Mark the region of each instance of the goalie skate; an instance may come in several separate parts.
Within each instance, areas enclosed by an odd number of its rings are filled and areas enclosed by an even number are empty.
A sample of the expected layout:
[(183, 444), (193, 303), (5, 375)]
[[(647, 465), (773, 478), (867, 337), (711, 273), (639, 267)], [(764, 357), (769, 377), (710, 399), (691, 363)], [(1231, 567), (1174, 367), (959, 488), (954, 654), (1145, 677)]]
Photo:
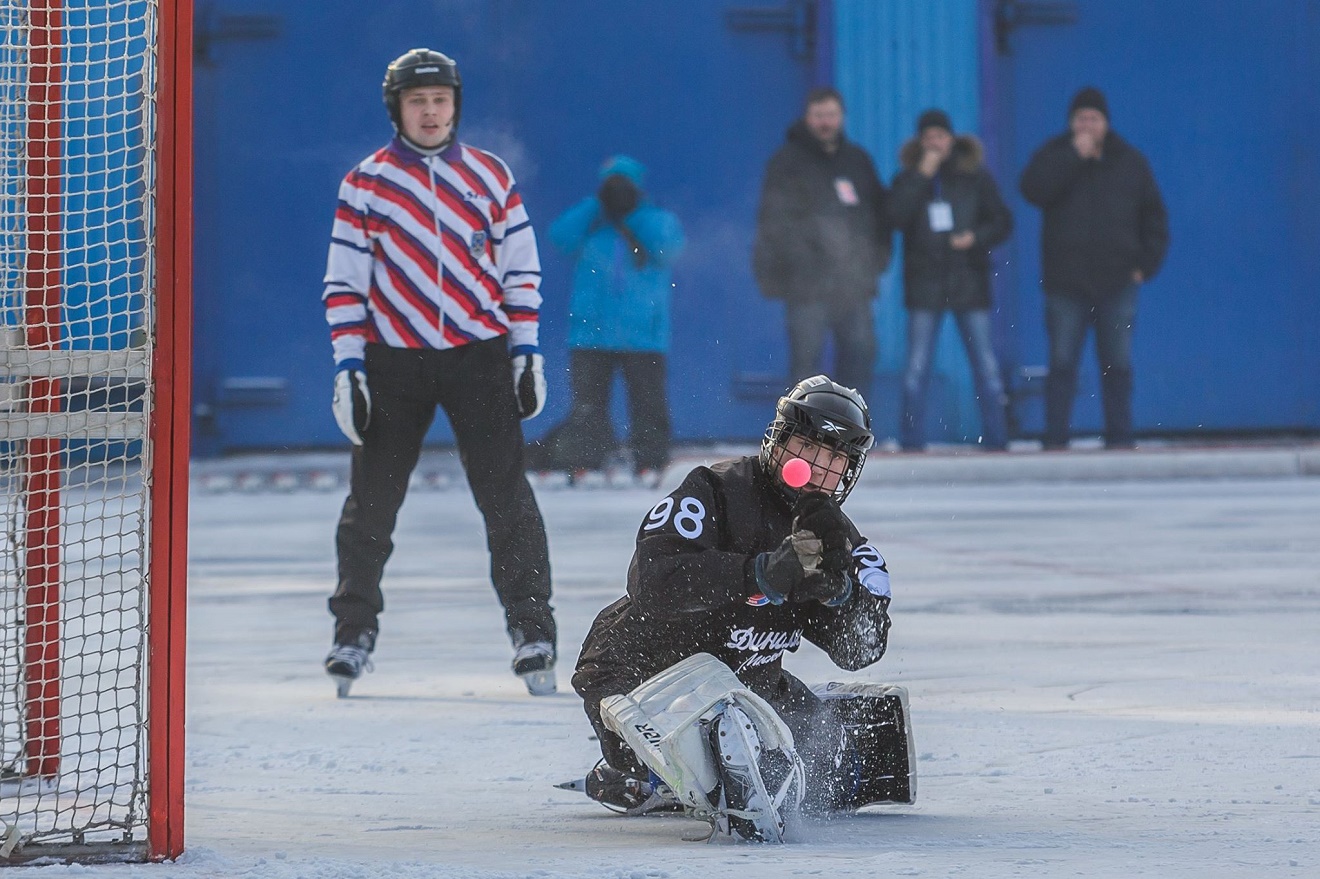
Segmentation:
[(637, 816), (660, 812), (680, 812), (683, 808), (670, 789), (653, 773), (644, 781), (617, 770), (602, 761), (585, 778), (575, 779), (557, 784), (556, 788), (580, 792), (615, 812), (630, 816)]
[(729, 704), (710, 725), (711, 748), (717, 759), (721, 785), (715, 825), (718, 833), (741, 840), (778, 843), (783, 841), (788, 812), (798, 804), (802, 782), (795, 753), (764, 749), (754, 723), (742, 709)]
[(632, 751), (672, 792), (689, 816), (712, 823), (712, 841), (720, 834), (740, 840), (781, 842), (788, 817), (800, 807), (805, 789), (805, 769), (793, 743), (792, 733), (768, 703), (745, 687), (727, 666), (709, 654), (696, 654), (642, 683), (629, 694), (608, 696), (601, 703), (603, 725), (620, 736)]

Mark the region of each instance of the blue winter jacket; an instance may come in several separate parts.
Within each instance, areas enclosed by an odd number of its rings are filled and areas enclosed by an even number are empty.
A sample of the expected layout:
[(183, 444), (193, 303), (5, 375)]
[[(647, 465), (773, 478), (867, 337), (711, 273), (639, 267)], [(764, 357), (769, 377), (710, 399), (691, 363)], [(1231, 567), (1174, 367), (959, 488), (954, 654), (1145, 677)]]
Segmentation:
[[(623, 220), (650, 256), (642, 270), (635, 267), (630, 246), (619, 232), (604, 219), (598, 199), (592, 195), (569, 209), (550, 226), (548, 233), (553, 244), (576, 261), (570, 305), (569, 348), (577, 349), (667, 352), (670, 340), (671, 267), (686, 243), (677, 217), (645, 200)], [(620, 160), (603, 167), (601, 174), (624, 173), (640, 185), (641, 167), (633, 160)]]

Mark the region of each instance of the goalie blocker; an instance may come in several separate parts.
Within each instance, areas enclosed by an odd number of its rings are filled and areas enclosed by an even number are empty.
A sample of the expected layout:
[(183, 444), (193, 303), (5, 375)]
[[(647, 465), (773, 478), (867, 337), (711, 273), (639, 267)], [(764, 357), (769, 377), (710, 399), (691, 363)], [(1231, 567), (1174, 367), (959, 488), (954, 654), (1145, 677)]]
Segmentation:
[[(681, 806), (688, 815), (711, 822), (715, 834), (751, 841), (782, 842), (786, 825), (806, 802), (818, 808), (853, 809), (872, 803), (912, 803), (915, 796), (915, 777), (906, 689), (895, 685), (860, 683), (822, 685), (813, 690), (834, 723), (819, 717), (812, 727), (842, 729), (839, 734), (825, 733), (818, 742), (802, 744), (813, 753), (800, 754), (789, 726), (768, 702), (749, 690), (725, 664), (709, 654), (696, 654), (651, 678), (626, 695), (608, 696), (600, 702), (602, 722), (618, 735), (651, 774), (651, 779), (632, 782), (629, 789), (644, 788), (651, 804)], [(599, 792), (599, 787), (570, 783), (564, 787)]]

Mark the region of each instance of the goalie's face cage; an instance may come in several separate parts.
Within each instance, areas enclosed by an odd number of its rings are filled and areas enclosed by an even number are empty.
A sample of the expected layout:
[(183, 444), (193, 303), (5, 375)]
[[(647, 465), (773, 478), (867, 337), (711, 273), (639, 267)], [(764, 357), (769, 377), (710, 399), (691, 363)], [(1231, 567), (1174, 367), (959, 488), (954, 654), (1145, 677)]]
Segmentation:
[[(774, 483), (793, 501), (801, 492), (818, 491), (829, 494), (840, 503), (844, 501), (860, 477), (870, 443), (839, 441), (820, 435), (808, 425), (778, 416), (768, 427), (762, 444), (761, 461)], [(783, 465), (794, 457), (803, 459), (811, 468), (810, 480), (801, 488), (793, 489), (783, 482), (782, 471)]]

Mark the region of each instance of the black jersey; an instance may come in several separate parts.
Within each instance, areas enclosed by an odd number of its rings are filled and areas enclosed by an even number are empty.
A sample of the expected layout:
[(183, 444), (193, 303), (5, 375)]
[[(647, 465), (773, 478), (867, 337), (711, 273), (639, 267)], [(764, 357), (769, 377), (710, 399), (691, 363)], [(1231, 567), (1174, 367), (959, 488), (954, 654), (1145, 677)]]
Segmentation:
[(753, 563), (758, 554), (775, 549), (791, 531), (792, 509), (755, 457), (746, 457), (692, 470), (679, 488), (652, 507), (639, 528), (636, 548), (628, 573), (627, 594), (598, 614), (585, 641), (572, 683), (582, 696), (597, 701), (604, 695), (627, 692), (646, 679), (697, 652), (707, 652), (721, 659), (752, 689), (768, 699), (780, 682), (783, 653), (796, 650), (804, 638), (824, 649), (837, 664), (851, 670), (863, 668), (883, 656), (888, 630), (889, 578), (884, 558), (851, 524), (853, 590), (847, 603), (834, 609), (816, 602), (771, 604), (757, 586)]

